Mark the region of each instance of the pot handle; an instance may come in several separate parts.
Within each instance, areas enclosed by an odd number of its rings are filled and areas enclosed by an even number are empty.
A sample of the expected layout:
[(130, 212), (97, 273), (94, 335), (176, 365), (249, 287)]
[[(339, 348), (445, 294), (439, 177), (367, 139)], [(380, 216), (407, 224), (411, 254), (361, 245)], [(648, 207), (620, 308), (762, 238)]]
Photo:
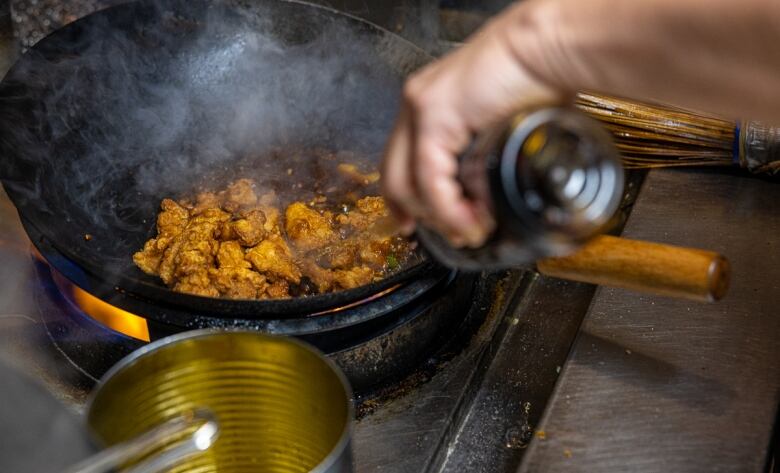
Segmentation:
[(548, 258), (537, 261), (537, 270), (545, 275), (588, 283), (624, 288), (637, 291), (701, 301), (716, 301), (722, 298), (728, 290), (730, 275), (730, 265), (725, 257), (715, 252), (601, 235), (592, 239), (569, 256)]
[(182, 434), (192, 428), (199, 425), (191, 435), (172, 448), (168, 449), (125, 470), (125, 473), (157, 473), (168, 469), (177, 463), (191, 456), (206, 450), (215, 442), (219, 434), (219, 426), (215, 417), (211, 412), (204, 409), (198, 409), (175, 418), (132, 439), (112, 446), (82, 461), (70, 468), (63, 473), (104, 473), (117, 469), (129, 461), (138, 458), (167, 441), (172, 437)]

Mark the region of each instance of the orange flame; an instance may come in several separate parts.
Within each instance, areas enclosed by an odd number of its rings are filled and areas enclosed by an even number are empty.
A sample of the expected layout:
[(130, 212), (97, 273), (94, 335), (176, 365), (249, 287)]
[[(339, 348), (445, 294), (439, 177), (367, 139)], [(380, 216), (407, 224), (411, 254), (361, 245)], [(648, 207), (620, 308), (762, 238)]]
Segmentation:
[(102, 324), (113, 330), (128, 336), (144, 341), (150, 341), (147, 321), (143, 318), (113, 306), (93, 296), (72, 284), (72, 293), (74, 302), (88, 315)]

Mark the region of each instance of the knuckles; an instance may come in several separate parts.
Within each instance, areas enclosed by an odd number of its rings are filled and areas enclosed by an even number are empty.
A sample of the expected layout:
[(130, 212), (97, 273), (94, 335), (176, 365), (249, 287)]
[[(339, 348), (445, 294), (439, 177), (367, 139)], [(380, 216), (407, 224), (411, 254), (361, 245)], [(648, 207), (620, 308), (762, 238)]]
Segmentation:
[(407, 107), (415, 114), (419, 113), (427, 108), (429, 98), (431, 94), (428, 93), (428, 83), (424, 76), (415, 75), (408, 79), (404, 85), (402, 93), (402, 98)]

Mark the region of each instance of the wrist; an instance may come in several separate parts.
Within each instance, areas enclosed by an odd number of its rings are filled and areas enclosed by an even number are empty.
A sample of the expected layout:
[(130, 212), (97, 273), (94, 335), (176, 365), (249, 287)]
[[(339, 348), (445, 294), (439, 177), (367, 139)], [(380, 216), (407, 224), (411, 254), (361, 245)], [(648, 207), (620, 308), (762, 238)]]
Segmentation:
[(563, 2), (552, 0), (527, 0), (516, 4), (509, 9), (500, 27), (507, 46), (517, 63), (539, 82), (557, 93), (563, 99), (573, 96), (577, 91), (583, 88), (583, 65), (576, 62), (577, 52), (572, 49), (574, 45), (566, 43), (566, 31), (569, 14), (564, 10)]

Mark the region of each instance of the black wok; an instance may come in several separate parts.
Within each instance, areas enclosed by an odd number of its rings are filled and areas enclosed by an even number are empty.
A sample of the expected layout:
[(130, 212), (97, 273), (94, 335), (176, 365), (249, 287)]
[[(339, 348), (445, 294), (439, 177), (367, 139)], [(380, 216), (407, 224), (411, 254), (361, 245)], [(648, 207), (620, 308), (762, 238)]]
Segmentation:
[[(355, 18), (309, 4), (287, 1), (215, 1), (168, 0), (132, 2), (93, 14), (52, 33), (24, 55), (0, 83), (0, 177), (35, 245), (51, 264), (84, 289), (109, 302), (130, 309), (130, 301), (145, 301), (200, 313), (260, 318), (305, 315), (355, 301), (411, 279), (445, 270), (424, 258), (375, 284), (335, 293), (271, 301), (226, 300), (176, 293), (134, 267), (131, 257), (154, 232), (154, 221), (161, 198), (191, 194), (197, 184), (220, 184), (218, 176), (253, 177), (264, 183), (290, 167), (283, 159), (269, 157), (268, 151), (314, 147), (353, 152), (358, 165), (374, 168), (397, 108), (397, 99), (403, 77), (430, 59), (421, 49), (388, 32)], [(296, 172), (305, 180), (314, 165), (296, 162)]]

